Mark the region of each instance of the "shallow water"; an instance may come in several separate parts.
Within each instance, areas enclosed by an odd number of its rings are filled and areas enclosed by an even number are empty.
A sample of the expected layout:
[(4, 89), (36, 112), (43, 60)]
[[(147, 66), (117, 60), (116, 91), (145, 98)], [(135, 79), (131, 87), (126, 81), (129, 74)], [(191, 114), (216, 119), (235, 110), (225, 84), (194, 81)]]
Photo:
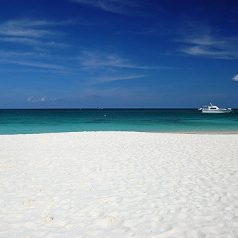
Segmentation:
[(157, 132), (190, 132), (213, 131), (238, 131), (238, 110), (234, 110), (232, 114), (203, 114), (199, 111), (195, 109), (43, 109), (39, 110), (0, 110), (0, 134), (23, 134), (38, 133), (61, 132), (94, 131), (134, 131)]

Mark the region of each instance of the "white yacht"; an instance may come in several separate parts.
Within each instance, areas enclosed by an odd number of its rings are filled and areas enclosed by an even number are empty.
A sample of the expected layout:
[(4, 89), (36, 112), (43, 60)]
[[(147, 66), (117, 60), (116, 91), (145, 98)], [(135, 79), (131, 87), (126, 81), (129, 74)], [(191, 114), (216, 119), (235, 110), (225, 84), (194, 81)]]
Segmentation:
[(210, 102), (210, 106), (204, 106), (201, 108), (197, 110), (201, 110), (203, 114), (204, 113), (228, 113), (232, 112), (232, 109), (230, 108), (219, 108), (219, 107), (214, 105), (211, 103)]

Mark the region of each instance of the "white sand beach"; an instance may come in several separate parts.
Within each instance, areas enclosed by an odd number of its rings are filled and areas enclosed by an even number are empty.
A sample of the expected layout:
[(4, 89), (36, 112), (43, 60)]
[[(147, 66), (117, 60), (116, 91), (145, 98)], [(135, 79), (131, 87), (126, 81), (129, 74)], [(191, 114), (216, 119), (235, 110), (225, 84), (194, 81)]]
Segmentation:
[(0, 135), (0, 238), (126, 238), (130, 237), (141, 238), (221, 238), (238, 237), (238, 135), (169, 134), (125, 132), (84, 132), (80, 133), (70, 133), (27, 135)]

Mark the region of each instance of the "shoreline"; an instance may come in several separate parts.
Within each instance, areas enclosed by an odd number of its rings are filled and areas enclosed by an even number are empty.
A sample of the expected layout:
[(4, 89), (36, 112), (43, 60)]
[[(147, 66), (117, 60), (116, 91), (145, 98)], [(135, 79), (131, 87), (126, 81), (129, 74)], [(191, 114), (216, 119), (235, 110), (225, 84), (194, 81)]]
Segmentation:
[(27, 135), (41, 135), (64, 134), (76, 134), (89, 133), (87, 134), (94, 133), (129, 133), (133, 134), (134, 133), (153, 134), (164, 134), (187, 135), (237, 135), (238, 133), (238, 131), (185, 131), (177, 132), (179, 131), (169, 132), (143, 131), (115, 131), (111, 130), (113, 131), (78, 131), (72, 132), (74, 131), (66, 132), (50, 132), (34, 133), (30, 133), (4, 134), (0, 134), (0, 138), (2, 136), (8, 136)]

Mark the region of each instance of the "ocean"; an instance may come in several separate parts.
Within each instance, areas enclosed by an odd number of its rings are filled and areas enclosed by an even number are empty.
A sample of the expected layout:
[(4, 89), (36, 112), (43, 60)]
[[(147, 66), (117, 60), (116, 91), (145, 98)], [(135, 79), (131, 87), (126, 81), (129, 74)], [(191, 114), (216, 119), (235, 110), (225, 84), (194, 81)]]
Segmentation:
[(92, 131), (126, 131), (149, 132), (202, 132), (221, 131), (225, 132), (232, 131), (238, 131), (238, 110), (234, 110), (233, 113), (227, 114), (203, 114), (199, 111), (195, 109), (28, 109), (14, 110), (16, 109), (4, 110), (0, 110), (0, 134), (21, 134), (44, 133), (67, 132)]

